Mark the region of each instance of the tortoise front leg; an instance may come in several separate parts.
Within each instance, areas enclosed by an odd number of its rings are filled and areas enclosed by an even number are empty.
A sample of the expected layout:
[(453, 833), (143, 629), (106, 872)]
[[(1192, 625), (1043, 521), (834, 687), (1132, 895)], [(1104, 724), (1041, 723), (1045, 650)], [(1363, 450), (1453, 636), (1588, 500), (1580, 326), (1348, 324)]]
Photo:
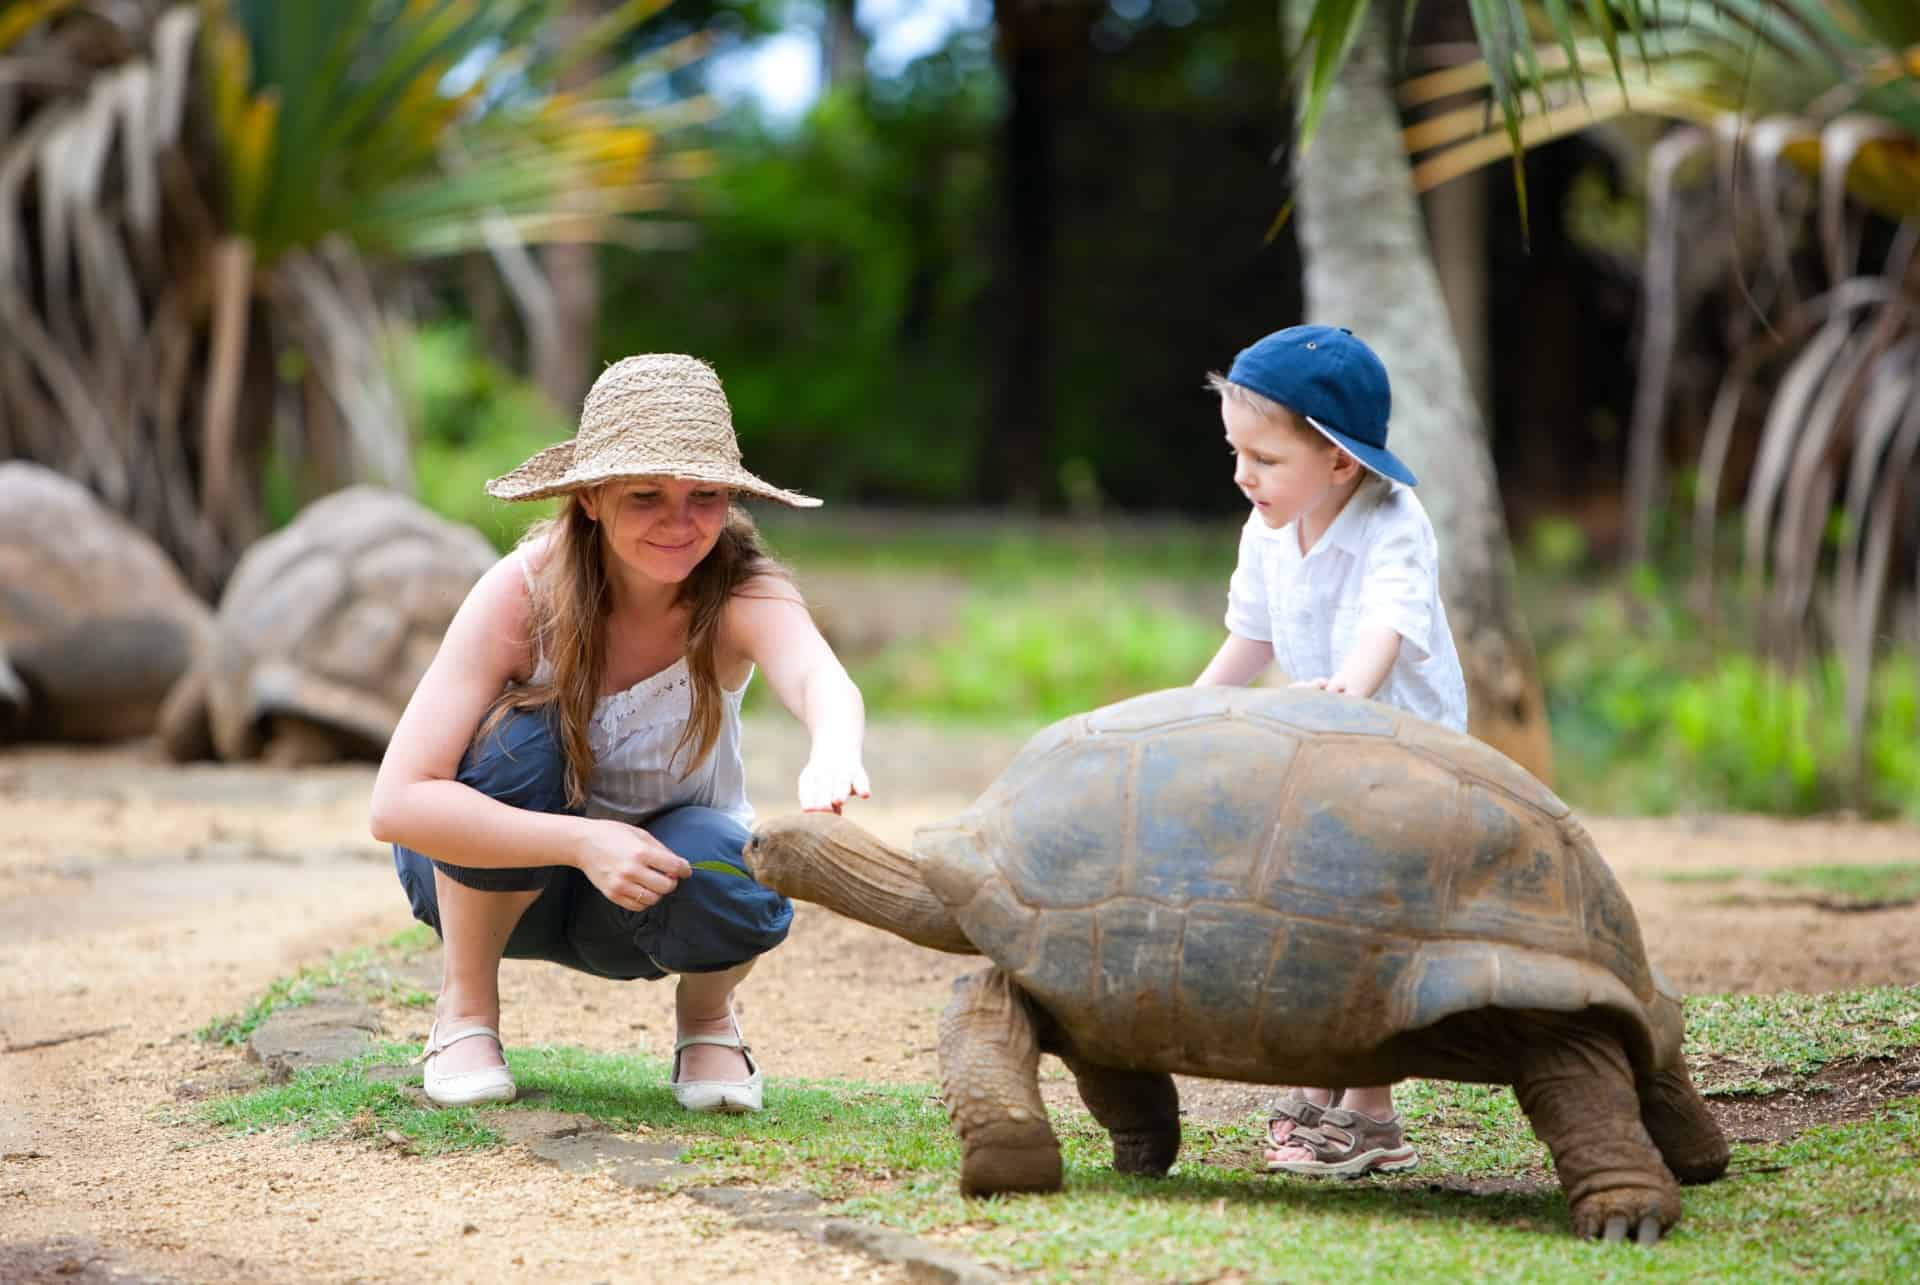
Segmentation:
[(1567, 1194), (1575, 1234), (1621, 1241), (1631, 1228), (1640, 1244), (1651, 1244), (1680, 1219), (1678, 1186), (1643, 1125), (1631, 1067), (1618, 1041), (1604, 1030), (1541, 1016), (1538, 1027), (1531, 1027), (1520, 1040), (1521, 1067), (1513, 1088), (1537, 1135), (1550, 1148), (1561, 1185)]
[(960, 978), (954, 984), (954, 995), (940, 1023), (938, 1048), (943, 1080), (943, 1098), (963, 1148), (961, 1187), (963, 1195), (980, 1196), (1008, 1192), (1047, 1192), (1061, 1187), (1062, 1167), (1058, 1145), (1039, 1094), (1037, 1075), (1039, 1049), (1037, 1025), (1030, 1000), (1004, 971), (996, 967)]
[(1159, 1176), (1165, 1174), (1176, 1159), (1181, 1139), (1177, 1090), (1171, 1076), (1165, 1073), (1122, 1070), (1090, 1063), (1063, 1052), (1059, 1057), (1074, 1074), (1080, 1095), (1097, 1122), (1109, 1132), (1113, 1141), (1114, 1169), (1120, 1173)]

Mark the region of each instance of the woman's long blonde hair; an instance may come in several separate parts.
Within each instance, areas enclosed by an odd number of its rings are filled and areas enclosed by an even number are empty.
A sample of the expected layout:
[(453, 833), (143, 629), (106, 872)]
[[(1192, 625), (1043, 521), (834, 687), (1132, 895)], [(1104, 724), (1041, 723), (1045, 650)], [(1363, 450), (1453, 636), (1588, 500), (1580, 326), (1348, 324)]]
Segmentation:
[[(593, 758), (587, 734), (603, 675), (606, 621), (612, 605), (600, 531), (576, 492), (569, 494), (558, 514), (531, 527), (520, 542), (520, 550), (546, 543), (545, 563), (531, 575), (530, 634), (538, 656), (549, 663), (546, 680), (513, 686), (504, 691), (482, 726), (483, 733), (510, 710), (554, 706), (558, 736), (567, 761), (566, 792), (571, 806), (584, 806)], [(788, 572), (768, 554), (748, 513), (733, 505), (715, 547), (679, 586), (674, 602), (690, 609), (686, 655), (691, 684), (691, 715), (673, 751), (675, 761), (687, 750), (685, 776), (705, 761), (719, 738), (724, 710), (716, 656), (720, 617), (728, 600), (757, 577), (770, 575), (790, 581)]]

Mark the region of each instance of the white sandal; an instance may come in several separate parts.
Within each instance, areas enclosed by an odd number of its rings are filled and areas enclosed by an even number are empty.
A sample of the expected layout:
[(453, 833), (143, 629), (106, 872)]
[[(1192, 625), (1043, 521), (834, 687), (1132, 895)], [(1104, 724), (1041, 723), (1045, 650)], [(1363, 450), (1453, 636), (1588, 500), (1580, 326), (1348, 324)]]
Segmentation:
[(443, 1039), (438, 1035), (437, 1019), (431, 1027), (425, 1048), (414, 1063), (423, 1065), (423, 1084), (427, 1097), (437, 1105), (449, 1107), (512, 1102), (518, 1093), (508, 1066), (502, 1065), (461, 1072), (436, 1072), (434, 1058), (456, 1044), (471, 1037), (487, 1037), (500, 1046), (504, 1063), (504, 1047), (497, 1030), (487, 1026), (470, 1027)]
[[(684, 1109), (694, 1112), (749, 1113), (763, 1109), (763, 1079), (761, 1071), (744, 1042), (736, 1017), (730, 1012), (729, 1016), (733, 1029), (732, 1036), (699, 1034), (680, 1036), (675, 1043), (670, 1086), (677, 1103)], [(685, 1048), (696, 1045), (709, 1045), (739, 1049), (746, 1061), (751, 1075), (744, 1081), (679, 1081), (680, 1055)]]

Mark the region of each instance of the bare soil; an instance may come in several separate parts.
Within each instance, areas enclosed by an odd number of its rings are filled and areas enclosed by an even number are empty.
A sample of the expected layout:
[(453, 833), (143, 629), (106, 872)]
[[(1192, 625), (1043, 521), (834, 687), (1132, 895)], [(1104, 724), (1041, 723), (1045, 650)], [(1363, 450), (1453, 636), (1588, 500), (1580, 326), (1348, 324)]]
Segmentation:
[[(283, 1132), (230, 1136), (195, 1121), (190, 1106), (234, 1073), (234, 1055), (191, 1039), (193, 1029), (250, 1003), (275, 979), (338, 951), (382, 941), (410, 922), (386, 852), (365, 835), (368, 766), (281, 771), (248, 766), (167, 766), (140, 746), (98, 751), (38, 749), (0, 753), (0, 1279), (189, 1281), (499, 1279), (907, 1280), (907, 1268), (780, 1231), (745, 1228), (723, 1210), (544, 1165), (519, 1148), (427, 1160), (362, 1142), (305, 1143)], [(1804, 904), (1717, 904), (1715, 886), (1663, 881), (1673, 871), (1912, 860), (1920, 830), (1886, 824), (1721, 817), (1668, 821), (1592, 819), (1588, 823), (1637, 907), (1653, 959), (1687, 991), (1836, 990), (1920, 979), (1920, 910), (1910, 907), (1841, 914)], [(790, 942), (765, 960), (741, 994), (741, 1018), (757, 1054), (775, 1076), (936, 1079), (935, 1027), (951, 979), (975, 966), (802, 906)], [(664, 988), (601, 982), (548, 966), (509, 961), (503, 972), (506, 1039), (663, 1053), (671, 1046), (671, 997)], [(1005, 763), (1015, 741), (900, 724), (872, 730), (875, 797), (857, 816), (880, 835), (905, 843), (915, 826), (958, 809)], [(1910, 1058), (1830, 1070), (1805, 1091), (1719, 1103), (1735, 1136), (1769, 1139), (1915, 1091), (1920, 1069)], [(752, 726), (751, 792), (764, 813), (786, 810), (802, 747), (784, 722)], [(1194, 1115), (1241, 1116), (1266, 1100), (1260, 1087), (1187, 1081), (1182, 1100)], [(422, 1039), (425, 1016), (394, 1013), (389, 1038)]]

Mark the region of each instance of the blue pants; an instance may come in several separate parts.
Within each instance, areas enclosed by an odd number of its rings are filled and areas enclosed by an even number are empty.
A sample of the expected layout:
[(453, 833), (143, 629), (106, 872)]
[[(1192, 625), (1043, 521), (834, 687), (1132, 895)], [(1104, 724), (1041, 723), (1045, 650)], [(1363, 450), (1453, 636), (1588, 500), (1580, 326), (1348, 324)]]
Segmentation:
[[(669, 973), (719, 971), (747, 962), (783, 941), (793, 918), (790, 901), (750, 878), (740, 857), (750, 834), (737, 819), (707, 807), (683, 806), (653, 817), (644, 827), (664, 846), (697, 867), (657, 904), (640, 911), (625, 910), (607, 899), (581, 871), (567, 867), (462, 868), (394, 844), (395, 867), (415, 918), (441, 932), (433, 868), (467, 887), (485, 891), (541, 891), (510, 934), (506, 957), (549, 960), (593, 975), (622, 980), (659, 978)], [(546, 711), (514, 710), (468, 748), (455, 779), (507, 805), (540, 812), (579, 815), (565, 800), (565, 758)], [(701, 862), (719, 863), (732, 872), (697, 868)]]

